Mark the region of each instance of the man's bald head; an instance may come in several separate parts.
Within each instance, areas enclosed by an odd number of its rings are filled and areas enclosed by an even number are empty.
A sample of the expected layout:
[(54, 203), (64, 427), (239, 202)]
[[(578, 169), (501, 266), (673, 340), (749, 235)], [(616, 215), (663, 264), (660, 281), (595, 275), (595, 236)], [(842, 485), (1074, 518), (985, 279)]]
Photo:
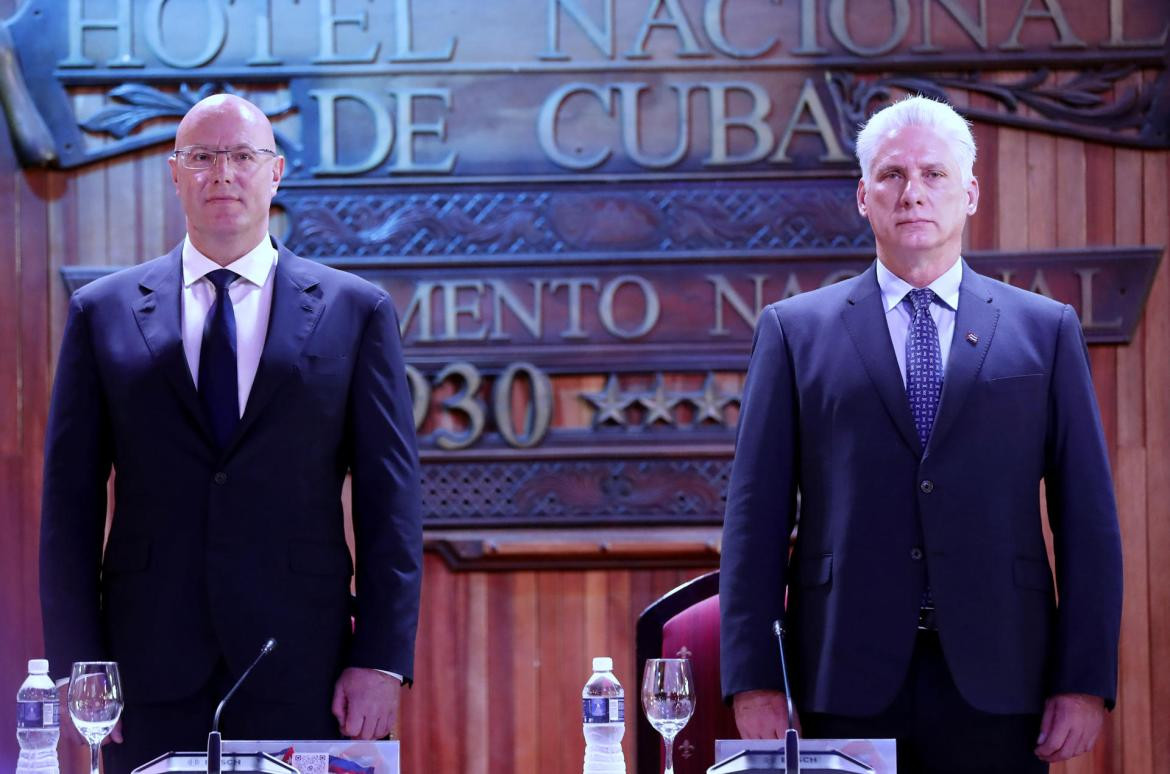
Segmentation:
[(182, 148), (192, 144), (208, 144), (205, 139), (191, 139), (196, 133), (201, 138), (206, 137), (208, 129), (214, 132), (216, 127), (227, 126), (244, 131), (251, 137), (249, 141), (254, 147), (275, 149), (275, 141), (272, 126), (267, 116), (255, 104), (233, 94), (216, 94), (201, 100), (192, 107), (180, 122), (176, 134), (175, 148)]

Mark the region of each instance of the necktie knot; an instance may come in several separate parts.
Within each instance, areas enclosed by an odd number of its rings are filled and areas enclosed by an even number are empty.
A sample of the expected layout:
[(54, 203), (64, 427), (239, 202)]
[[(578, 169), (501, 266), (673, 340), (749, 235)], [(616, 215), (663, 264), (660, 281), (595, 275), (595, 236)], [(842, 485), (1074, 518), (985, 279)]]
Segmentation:
[(907, 294), (905, 298), (909, 303), (915, 315), (924, 310), (928, 310), (930, 306), (937, 298), (936, 294), (929, 288), (916, 288), (910, 290)]
[(217, 292), (217, 297), (220, 297), (235, 279), (239, 277), (237, 273), (228, 269), (220, 269), (214, 270), (205, 275), (208, 280), (213, 284)]

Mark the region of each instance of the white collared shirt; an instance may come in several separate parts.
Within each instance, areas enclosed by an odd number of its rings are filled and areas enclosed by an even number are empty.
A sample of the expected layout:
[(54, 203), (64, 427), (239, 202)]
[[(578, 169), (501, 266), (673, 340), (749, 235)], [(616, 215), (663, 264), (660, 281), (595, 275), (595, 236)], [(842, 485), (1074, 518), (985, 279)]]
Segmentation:
[(227, 288), (235, 314), (237, 341), (237, 366), (239, 409), (242, 416), (256, 375), (265, 340), (271, 310), (277, 251), (267, 235), (256, 247), (226, 267), (222, 267), (198, 251), (187, 236), (182, 247), (183, 288), (181, 298), (182, 342), (192, 378), (197, 388), (204, 323), (216, 296), (214, 287), (206, 275), (219, 268), (228, 268), (241, 276)]
[[(876, 268), (878, 282), (884, 304), (885, 316), (898, 365), (904, 384), (906, 380), (906, 343), (912, 319), (910, 311), (902, 301), (913, 286), (894, 274), (878, 259)], [(944, 375), (951, 346), (959, 300), (959, 290), (962, 277), (962, 261), (957, 257), (954, 264), (928, 286), (942, 303), (932, 303), (929, 310), (939, 332), (942, 364)]]

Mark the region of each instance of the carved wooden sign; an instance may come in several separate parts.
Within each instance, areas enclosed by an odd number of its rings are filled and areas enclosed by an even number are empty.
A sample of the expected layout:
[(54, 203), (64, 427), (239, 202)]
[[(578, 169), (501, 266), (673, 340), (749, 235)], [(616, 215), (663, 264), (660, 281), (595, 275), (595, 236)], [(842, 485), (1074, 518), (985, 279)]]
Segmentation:
[[(360, 274), (390, 290), (400, 313), (423, 457), (427, 526), (433, 529), (598, 524), (718, 524), (754, 321), (764, 304), (853, 275), (873, 260), (873, 235), (856, 210), (853, 138), (858, 122), (887, 100), (909, 90), (948, 98), (975, 121), (1019, 126), (1131, 147), (1170, 148), (1170, 5), (1139, 0), (560, 0), (484, 2), (457, 0), (29, 0), (0, 29), (0, 97), (22, 162), (72, 168), (151, 146), (167, 154), (179, 118), (204, 94), (231, 89), (254, 99), (272, 118), (288, 167), (276, 203), (288, 247), (301, 254)], [(1160, 256), (1159, 249), (1106, 249), (966, 256), (978, 270), (1074, 305), (1091, 342), (1123, 342), (1132, 335)], [(84, 283), (94, 270), (65, 267), (67, 285)]]
[[(972, 117), (1143, 147), (1169, 147), (1170, 85), (1166, 71), (1170, 7), (1140, 0), (895, 0), (886, 3), (857, 0), (562, 0), (474, 3), (463, 0), (371, 0), (365, 2), (269, 0), (28, 0), (0, 32), (0, 91), (18, 151), (25, 162), (74, 166), (171, 139), (177, 119), (198, 98), (218, 89), (265, 82), (281, 94), (266, 101), (293, 177), (386, 179), (419, 176), (542, 176), (593, 171), (612, 175), (750, 172), (774, 174), (852, 164), (850, 148), (857, 122), (897, 90), (954, 96)], [(1027, 71), (1026, 75), (998, 78), (995, 71)]]

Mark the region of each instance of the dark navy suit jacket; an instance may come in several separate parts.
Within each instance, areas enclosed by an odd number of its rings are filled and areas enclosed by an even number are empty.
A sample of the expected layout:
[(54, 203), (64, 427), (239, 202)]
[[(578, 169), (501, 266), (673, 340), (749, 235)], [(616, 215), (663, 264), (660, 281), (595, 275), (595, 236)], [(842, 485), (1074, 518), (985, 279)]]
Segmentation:
[[(47, 655), (57, 678), (76, 660), (110, 658), (119, 661), (126, 696), (140, 703), (181, 698), (203, 685), (220, 657), (239, 675), (271, 635), (280, 645), (249, 681), (248, 688), (266, 697), (329, 702), (334, 681), (344, 666), (376, 667), (411, 677), (421, 581), (421, 534), (419, 476), (411, 407), (395, 310), (387, 293), (349, 274), (298, 258), (280, 245), (266, 344), (241, 422), (226, 450), (217, 450), (184, 355), (180, 332), (181, 244), (167, 255), (92, 282), (72, 296), (54, 387), (46, 442), (41, 551), (41, 593)], [(343, 527), (342, 486), (351, 470), (356, 559), (356, 611), (351, 610), (350, 583), (353, 567)], [(108, 476), (113, 467), (113, 518), (103, 556)]]
[[(1072, 308), (976, 274), (964, 265), (957, 316), (938, 414), (926, 449), (918, 439), (888, 331), (875, 271), (768, 306), (759, 320), (745, 389), (724, 525), (721, 568), (721, 668), (724, 694), (782, 686), (771, 622), (786, 615), (798, 709), (856, 716), (875, 714), (892, 702), (908, 670), (922, 594), (929, 574), (943, 651), (958, 688), (972, 706), (993, 713), (1039, 713), (1046, 695), (1075, 691), (1104, 697), (1111, 706), (1115, 695), (1121, 600), (1120, 538), (1110, 471), (1081, 328)], [(1041, 520), (1041, 482), (1054, 538), (1055, 580), (1049, 566)], [(799, 527), (789, 562), (785, 559), (799, 506)]]

